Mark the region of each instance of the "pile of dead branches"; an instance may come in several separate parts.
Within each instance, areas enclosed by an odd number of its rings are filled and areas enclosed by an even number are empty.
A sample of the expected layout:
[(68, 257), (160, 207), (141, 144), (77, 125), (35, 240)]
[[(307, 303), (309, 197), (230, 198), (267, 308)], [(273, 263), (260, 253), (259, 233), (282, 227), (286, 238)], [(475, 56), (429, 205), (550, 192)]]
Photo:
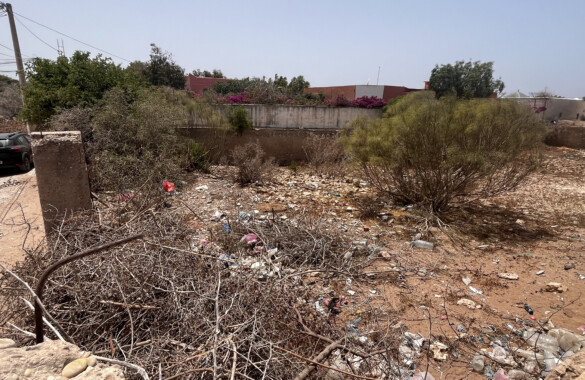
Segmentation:
[[(233, 221), (199, 229), (190, 227), (199, 216), (184, 206), (171, 207), (165, 200), (144, 208), (132, 208), (131, 204), (141, 204), (138, 196), (121, 207), (113, 206), (74, 217), (60, 227), (45, 249), (28, 252), (28, 258), (14, 269), (14, 273), (34, 287), (44, 269), (58, 260), (95, 246), (138, 233), (144, 234), (144, 238), (68, 263), (50, 276), (44, 291), (43, 302), (49, 313), (75, 344), (96, 354), (139, 365), (151, 376), (169, 379), (209, 378), (278, 379), (324, 377), (329, 373), (350, 378), (397, 378), (400, 365), (397, 348), (401, 341), (401, 330), (389, 328), (395, 321), (372, 308), (358, 327), (348, 327), (351, 305), (333, 322), (329, 316), (315, 311), (315, 300), (320, 296), (331, 296), (335, 294), (321, 294), (323, 288), (306, 280), (308, 275), (322, 283), (345, 281), (348, 276), (359, 282), (360, 262), (354, 259), (350, 265), (343, 257), (349, 246), (342, 236), (327, 230), (317, 221), (301, 218), (295, 222), (276, 219)], [(0, 330), (27, 345), (33, 340), (14, 327), (30, 332), (34, 330), (33, 315), (22, 299), (33, 299), (21, 283), (5, 272), (0, 272), (0, 285), (4, 299), (0, 307)], [(240, 239), (246, 234), (256, 234), (257, 241), (254, 245)], [(47, 330), (48, 338), (55, 339), (53, 332)], [(129, 370), (128, 377), (139, 376)]]

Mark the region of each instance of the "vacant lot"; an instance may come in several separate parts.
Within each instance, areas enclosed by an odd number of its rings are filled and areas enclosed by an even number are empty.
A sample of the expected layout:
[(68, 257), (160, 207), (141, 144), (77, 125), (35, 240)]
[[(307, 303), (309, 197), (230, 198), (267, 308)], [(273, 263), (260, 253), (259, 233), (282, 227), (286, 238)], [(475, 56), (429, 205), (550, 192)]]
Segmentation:
[[(399, 354), (414, 353), (413, 361), (418, 371), (427, 369), (438, 379), (485, 379), (485, 375), (472, 372), (469, 361), (479, 349), (489, 349), (492, 340), (505, 344), (511, 355), (521, 342), (517, 334), (531, 326), (564, 327), (580, 335), (585, 319), (582, 315), (585, 265), (581, 257), (585, 249), (585, 151), (546, 147), (542, 169), (515, 191), (485, 202), (455, 207), (439, 220), (413, 208), (392, 205), (377, 194), (357, 171), (344, 171), (335, 176), (319, 175), (305, 166), (296, 171), (278, 167), (269, 182), (242, 188), (232, 181), (234, 167), (213, 166), (210, 174), (190, 174), (175, 196), (167, 196), (164, 204), (132, 217), (132, 203), (142, 199), (103, 193), (95, 204), (100, 211), (83, 237), (96, 243), (113, 237), (138, 218), (162, 230), (159, 243), (184, 247), (179, 241), (163, 241), (170, 236), (188, 237), (200, 255), (231, 254), (222, 260), (236, 259), (231, 244), (247, 232), (257, 232), (268, 253), (276, 230), (280, 240), (278, 250), (292, 257), (310, 240), (325, 247), (328, 243), (343, 257), (296, 257), (268, 263), (249, 264), (265, 253), (249, 250), (236, 260), (241, 267), (248, 267), (252, 282), (241, 280), (246, 292), (276, 289), (283, 285), (274, 312), (290, 316), (274, 321), (276, 328), (291, 329), (290, 341), (272, 334), (260, 319), (249, 339), (272, 339), (272, 343), (294, 351), (294, 340), (300, 343), (295, 314), (286, 310), (301, 310), (307, 325), (326, 336), (344, 336), (347, 323), (363, 312), (358, 334), (378, 343), (381, 335), (396, 330), (419, 334), (433, 342), (419, 347), (406, 344)], [(153, 335), (136, 349), (134, 338), (148, 313), (169, 313), (164, 304), (144, 294), (133, 300), (122, 279), (100, 298), (95, 298), (97, 304), (136, 306), (134, 318), (127, 319), (131, 309), (115, 308), (108, 314), (94, 313), (91, 322), (100, 329), (102, 319), (119, 320), (116, 332), (90, 339), (99, 348), (143, 365), (155, 375), (159, 364), (144, 362), (160, 337)], [(196, 370), (207, 371), (232, 364), (231, 346), (237, 351), (246, 344), (241, 336), (249, 330), (239, 327), (227, 336), (227, 331), (234, 326), (249, 326), (250, 318), (222, 328), (227, 338), (195, 344), (189, 335), (179, 340), (193, 343), (194, 347), (175, 341), (187, 358), (201, 350), (200, 361), (220, 346), (228, 351), (216, 356), (220, 367), (202, 362)], [(334, 322), (314, 311), (317, 299), (342, 294), (348, 301)], [(287, 366), (298, 373), (307, 363), (270, 348), (270, 358), (254, 362), (258, 368), (275, 359), (282, 377)], [(75, 288), (56, 284), (70, 296), (56, 295), (64, 303), (54, 306), (56, 315), (71, 319), (71, 305), (89, 300), (94, 295), (72, 300)], [(195, 321), (203, 335), (220, 325), (212, 308), (206, 307), (210, 317), (199, 315)], [(199, 296), (220, 306), (220, 287), (231, 286), (227, 276)], [(246, 304), (261, 315), (266, 299), (250, 294)], [(60, 244), (73, 249), (82, 234), (64, 233)], [(326, 363), (351, 372), (359, 367), (347, 365), (334, 354)], [(147, 269), (137, 266), (123, 269), (132, 282), (141, 278), (138, 272)], [(411, 241), (417, 239), (433, 242), (433, 251), (412, 247)], [(313, 358), (324, 348), (316, 343), (313, 351), (301, 347), (297, 353)], [(253, 360), (234, 356), (233, 365), (241, 372)], [(115, 227), (104, 226), (107, 213), (120, 215)], [(549, 282), (561, 283), (566, 291), (545, 291)], [(98, 259), (80, 268), (95, 270), (106, 263)], [(235, 320), (247, 312), (229, 306), (227, 310)], [(165, 371), (186, 363), (164, 362)], [(534, 319), (523, 309), (526, 303), (534, 310)], [(183, 297), (188, 290), (174, 290), (175, 298)], [(103, 237), (92, 236), (94, 229), (103, 231)], [(179, 219), (182, 227), (167, 227)], [(274, 222), (272, 229), (261, 227), (270, 221)], [(266, 336), (255, 330), (260, 327), (267, 329)], [(81, 327), (67, 330), (73, 334), (85, 328)], [(249, 347), (262, 357), (262, 349)], [(117, 261), (124, 264), (123, 249)], [(195, 301), (189, 301), (194, 311), (198, 307)], [(0, 192), (14, 191), (6, 185)], [(190, 318), (188, 309), (179, 312)], [(494, 371), (501, 365), (491, 362)], [(231, 304), (240, 302), (235, 296)]]

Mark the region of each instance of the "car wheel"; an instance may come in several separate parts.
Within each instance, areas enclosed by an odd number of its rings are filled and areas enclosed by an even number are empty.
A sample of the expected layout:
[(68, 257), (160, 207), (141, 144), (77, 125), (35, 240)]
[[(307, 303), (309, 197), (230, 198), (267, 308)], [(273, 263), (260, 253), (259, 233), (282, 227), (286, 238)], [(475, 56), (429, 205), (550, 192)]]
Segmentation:
[(28, 156), (25, 156), (23, 159), (22, 166), (21, 164), (20, 169), (22, 172), (26, 172), (30, 171), (31, 167), (30, 160)]

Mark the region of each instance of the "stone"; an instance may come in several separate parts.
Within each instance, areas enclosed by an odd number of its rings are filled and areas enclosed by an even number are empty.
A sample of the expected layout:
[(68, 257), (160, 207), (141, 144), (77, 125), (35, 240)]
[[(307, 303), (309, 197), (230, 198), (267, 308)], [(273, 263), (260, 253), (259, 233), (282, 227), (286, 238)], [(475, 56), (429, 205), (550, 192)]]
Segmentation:
[(543, 270), (538, 270), (540, 271), (536, 272), (537, 273), (535, 274), (540, 276), (545, 274), (545, 271)]
[(551, 282), (546, 285), (545, 291), (550, 292), (555, 292), (562, 293), (568, 290), (568, 288), (564, 285), (560, 283), (555, 282)]
[[(49, 380), (66, 379), (61, 375), (67, 363), (71, 363), (82, 357), (85, 353), (76, 346), (72, 344), (58, 340), (44, 342), (35, 346), (13, 347), (0, 350), (0, 379), (12, 379), (16, 380), (33, 379)], [(119, 380), (124, 379), (124, 374), (122, 370), (119, 366), (111, 366), (101, 363), (96, 363), (94, 367), (89, 367), (75, 377), (75, 380)], [(90, 361), (90, 359), (82, 359)]]
[(466, 286), (470, 284), (471, 283), (471, 279), (470, 279), (467, 277), (463, 277), (462, 280), (463, 282)]
[(3, 338), (1, 339), (0, 340), (0, 349), (4, 349), (9, 348), (16, 347), (16, 343), (13, 340), (9, 339)]
[(500, 278), (510, 280), (518, 280), (519, 278), (518, 274), (514, 273), (499, 273), (498, 276)]
[(66, 365), (63, 369), (61, 375), (67, 378), (72, 378), (76, 376), (85, 370), (88, 366), (87, 360), (85, 358), (81, 358), (73, 361)]
[(545, 380), (585, 380), (585, 349), (580, 351), (571, 357), (565, 360), (556, 367), (553, 370)]
[(564, 266), (564, 270), (568, 270), (573, 269), (575, 268), (575, 264), (573, 263), (566, 263)]
[(443, 361), (447, 359), (448, 355), (448, 346), (442, 343), (438, 342), (435, 342), (430, 345), (430, 350), (432, 351), (434, 359)]
[(472, 310), (477, 308), (477, 306), (475, 302), (469, 299), (463, 298), (457, 301), (457, 305), (464, 305), (470, 309), (472, 309)]
[(97, 363), (97, 360), (95, 356), (90, 356), (86, 359), (88, 367), (95, 367)]

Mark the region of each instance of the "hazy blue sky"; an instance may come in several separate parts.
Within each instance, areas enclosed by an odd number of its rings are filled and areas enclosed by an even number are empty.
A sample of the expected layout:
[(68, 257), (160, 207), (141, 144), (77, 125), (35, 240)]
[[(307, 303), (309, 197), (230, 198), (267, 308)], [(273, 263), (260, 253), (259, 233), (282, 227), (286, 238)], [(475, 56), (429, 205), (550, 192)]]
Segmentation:
[[(34, 1), (12, 0), (14, 12), (128, 60), (148, 60), (149, 44), (153, 42), (172, 54), (176, 62), (190, 72), (194, 69), (221, 69), (227, 77), (265, 76), (270, 77), (276, 73), (289, 77), (303, 75), (314, 86), (376, 83), (379, 65), (381, 69), (379, 83), (421, 88), (435, 65), (464, 60), (494, 61), (495, 75), (505, 82), (507, 91), (535, 92), (547, 88), (560, 96), (585, 97), (585, 0), (493, 0), (489, 1), (459, 0), (346, 1), (342, 0), (264, 1), (198, 1), (104, 0), (96, 1), (70, 0)], [(97, 51), (16, 15), (21, 51), (28, 57), (56, 58), (57, 39), (63, 39), (67, 56), (76, 50)], [(7, 17), (0, 17), (0, 44), (12, 48)], [(0, 70), (15, 70), (10, 61), (12, 52), (0, 45)], [(24, 26), (50, 45), (46, 45), (30, 33)], [(116, 62), (126, 66), (127, 61), (115, 58)]]

